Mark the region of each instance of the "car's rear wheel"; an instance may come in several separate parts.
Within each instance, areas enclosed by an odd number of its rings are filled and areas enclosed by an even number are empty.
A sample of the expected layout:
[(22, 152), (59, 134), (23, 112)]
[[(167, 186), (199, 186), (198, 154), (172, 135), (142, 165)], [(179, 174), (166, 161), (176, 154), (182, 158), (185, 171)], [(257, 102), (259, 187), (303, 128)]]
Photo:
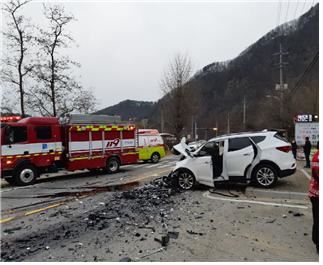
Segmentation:
[(119, 171), (120, 167), (120, 160), (116, 157), (112, 157), (108, 159), (106, 167), (107, 172), (111, 174), (113, 173), (117, 173)]
[(270, 188), (274, 186), (277, 182), (278, 178), (276, 169), (273, 166), (265, 164), (259, 164), (254, 170), (253, 174), (253, 178), (257, 185), (264, 188)]
[(177, 174), (176, 182), (177, 182), (178, 187), (183, 190), (192, 190), (195, 185), (195, 181), (196, 183), (195, 177), (192, 172), (191, 172), (188, 170), (180, 170)]

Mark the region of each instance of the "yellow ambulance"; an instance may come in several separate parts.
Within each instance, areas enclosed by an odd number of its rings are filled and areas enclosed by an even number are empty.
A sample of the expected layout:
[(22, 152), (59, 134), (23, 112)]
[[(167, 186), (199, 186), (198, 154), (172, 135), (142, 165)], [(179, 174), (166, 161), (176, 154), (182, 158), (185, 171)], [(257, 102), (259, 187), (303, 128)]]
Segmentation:
[(161, 158), (165, 156), (165, 151), (164, 144), (163, 140), (158, 131), (159, 130), (153, 129), (138, 129), (137, 133), (138, 139), (138, 143), (139, 159), (145, 161), (150, 161), (153, 163), (157, 163), (160, 159)]

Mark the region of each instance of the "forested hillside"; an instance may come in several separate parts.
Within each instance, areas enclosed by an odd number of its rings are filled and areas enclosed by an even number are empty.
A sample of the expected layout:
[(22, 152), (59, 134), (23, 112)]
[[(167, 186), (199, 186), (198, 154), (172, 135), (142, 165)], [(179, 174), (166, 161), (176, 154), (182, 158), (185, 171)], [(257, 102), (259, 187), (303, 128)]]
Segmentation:
[[(267, 128), (284, 128), (293, 131), (293, 116), (300, 113), (318, 113), (319, 91), (318, 53), (319, 49), (319, 9), (318, 4), (298, 19), (284, 24), (272, 30), (245, 50), (237, 57), (232, 60), (224, 62), (216, 62), (209, 64), (195, 74), (186, 89), (185, 96), (190, 97), (194, 96), (192, 103), (191, 110), (187, 112), (186, 126), (183, 130), (183, 134), (191, 132), (192, 120), (197, 121), (199, 127), (214, 127), (218, 125), (219, 133), (227, 132), (229, 119), (231, 133), (243, 130), (255, 130)], [(129, 100), (97, 112), (102, 113), (121, 115), (124, 120), (134, 116), (139, 120), (143, 118), (149, 118), (149, 126), (161, 128), (161, 106), (166, 106), (167, 96), (155, 103), (149, 102), (137, 102)], [(283, 61), (287, 63), (284, 68), (284, 82), (289, 85), (283, 96), (283, 112), (281, 116), (279, 110), (280, 106), (279, 95), (274, 86), (279, 82), (279, 70), (277, 66), (280, 56), (273, 56), (280, 50), (280, 43), (284, 52), (288, 53), (283, 56)], [(246, 122), (245, 129), (242, 122), (243, 118), (243, 101), (245, 97)], [(165, 131), (173, 132), (171, 126), (165, 118)]]

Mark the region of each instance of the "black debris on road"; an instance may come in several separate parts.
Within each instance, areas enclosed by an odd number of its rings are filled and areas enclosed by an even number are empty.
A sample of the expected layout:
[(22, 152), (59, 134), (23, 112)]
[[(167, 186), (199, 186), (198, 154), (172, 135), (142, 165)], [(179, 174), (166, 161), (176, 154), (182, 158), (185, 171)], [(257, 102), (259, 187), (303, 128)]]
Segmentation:
[[(138, 188), (129, 191), (117, 192), (107, 194), (106, 201), (94, 210), (87, 213), (72, 217), (66, 222), (49, 226), (46, 230), (37, 230), (37, 223), (32, 231), (28, 235), (24, 234), (22, 238), (15, 238), (11, 240), (1, 239), (1, 261), (21, 261), (28, 257), (46, 249), (50, 251), (50, 246), (57, 245), (64, 250), (69, 244), (69, 251), (77, 251), (70, 247), (70, 241), (79, 239), (81, 235), (87, 233), (91, 234), (95, 230), (108, 230), (109, 234), (119, 235), (123, 233), (125, 226), (131, 226), (136, 232), (132, 235), (142, 241), (147, 239), (149, 233), (153, 233), (161, 228), (161, 219), (167, 221), (174, 206), (174, 202), (171, 197), (179, 192), (169, 186), (160, 179), (156, 179), (150, 183)], [(11, 233), (22, 228), (18, 228), (6, 229), (3, 232)], [(179, 233), (172, 231), (168, 237), (177, 238)], [(96, 238), (94, 243), (100, 246), (101, 242), (101, 238)], [(57, 214), (51, 214), (52, 217), (63, 214), (61, 210), (57, 210)], [(122, 261), (131, 261), (130, 257), (123, 257)], [(99, 258), (95, 256), (93, 259), (95, 261)], [(133, 243), (126, 240), (125, 243)], [(66, 214), (68, 210), (63, 211)]]

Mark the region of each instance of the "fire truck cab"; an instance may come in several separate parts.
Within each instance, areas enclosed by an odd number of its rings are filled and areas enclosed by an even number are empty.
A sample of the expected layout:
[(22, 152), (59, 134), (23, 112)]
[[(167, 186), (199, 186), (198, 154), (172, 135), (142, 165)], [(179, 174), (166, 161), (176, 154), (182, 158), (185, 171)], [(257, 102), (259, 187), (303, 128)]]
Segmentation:
[(60, 169), (65, 169), (70, 171), (86, 169), (104, 169), (109, 173), (114, 173), (119, 171), (120, 165), (135, 163), (138, 161), (138, 154), (135, 144), (135, 126), (126, 124), (117, 124), (109, 122), (109, 116), (99, 115), (80, 115), (75, 118), (70, 116), (60, 121), (58, 118), (48, 117), (30, 117), (22, 119), (17, 122), (7, 122), (1, 123), (1, 177), (5, 178), (10, 184), (21, 185), (29, 185), (34, 183), (39, 175), (45, 172), (56, 172)]

